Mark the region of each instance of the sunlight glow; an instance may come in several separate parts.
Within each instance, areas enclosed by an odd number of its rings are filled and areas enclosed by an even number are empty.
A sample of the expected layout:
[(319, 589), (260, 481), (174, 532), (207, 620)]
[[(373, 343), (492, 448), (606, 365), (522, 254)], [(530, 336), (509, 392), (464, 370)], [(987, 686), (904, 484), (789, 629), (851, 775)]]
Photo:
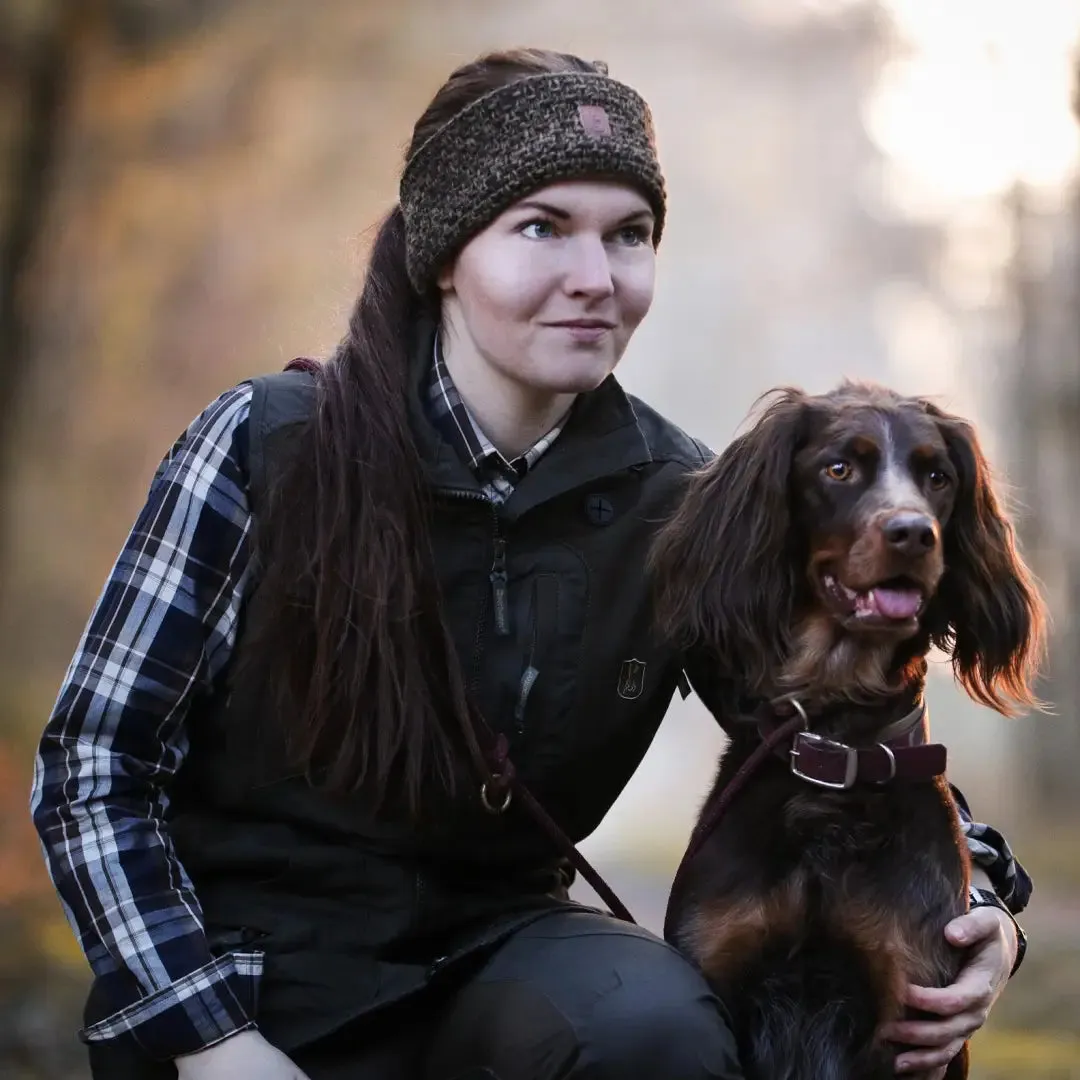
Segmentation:
[(1080, 0), (882, 0), (906, 46), (906, 54), (887, 65), (866, 119), (870, 132), (898, 169), (889, 192), (913, 212), (948, 213), (969, 200), (1002, 194), (1019, 180), (1038, 186), (1059, 186), (1077, 165), (1078, 124), (1071, 111), (1074, 53), (1080, 28)]

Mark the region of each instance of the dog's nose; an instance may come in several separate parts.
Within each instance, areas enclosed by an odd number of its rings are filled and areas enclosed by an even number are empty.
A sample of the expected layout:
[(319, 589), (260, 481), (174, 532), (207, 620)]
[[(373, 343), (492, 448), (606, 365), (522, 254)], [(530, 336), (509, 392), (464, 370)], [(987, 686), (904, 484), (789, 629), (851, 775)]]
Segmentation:
[(914, 512), (896, 513), (884, 522), (883, 532), (886, 543), (890, 549), (904, 555), (915, 556), (926, 554), (937, 545), (937, 532), (934, 519), (925, 514)]

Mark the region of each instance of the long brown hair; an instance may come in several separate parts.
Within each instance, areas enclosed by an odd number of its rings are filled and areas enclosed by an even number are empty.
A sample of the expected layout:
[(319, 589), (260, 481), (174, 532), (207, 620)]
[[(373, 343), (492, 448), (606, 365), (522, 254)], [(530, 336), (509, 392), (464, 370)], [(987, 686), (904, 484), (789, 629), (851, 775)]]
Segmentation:
[[(278, 480), (268, 509), (257, 520), (255, 548), (260, 571), (258, 632), (247, 642), (245, 667), (265, 683), (274, 713), (284, 723), (289, 762), (331, 792), (358, 792), (372, 808), (403, 811), (413, 818), (454, 793), (463, 747), (477, 753), (462, 674), (439, 598), (428, 527), (428, 507), (420, 459), (408, 421), (409, 350), (418, 324), (439, 317), (438, 295), (417, 295), (406, 275), (404, 221), (396, 206), (378, 228), (363, 285), (343, 340), (316, 374), (318, 408), (290, 446), (290, 465)], [(606, 72), (605, 66), (560, 53), (523, 49), (490, 54), (455, 70), (416, 123), (407, 155), (468, 104), (489, 91), (531, 75), (565, 71)]]

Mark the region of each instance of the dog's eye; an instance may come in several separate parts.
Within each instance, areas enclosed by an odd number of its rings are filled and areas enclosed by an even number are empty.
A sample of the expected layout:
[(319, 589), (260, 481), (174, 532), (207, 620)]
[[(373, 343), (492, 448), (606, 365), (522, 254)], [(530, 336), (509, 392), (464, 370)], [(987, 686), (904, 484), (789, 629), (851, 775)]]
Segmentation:
[(927, 479), (930, 487), (934, 490), (940, 490), (946, 487), (950, 483), (950, 479), (947, 473), (939, 469), (935, 469), (928, 472)]
[(837, 481), (846, 481), (851, 479), (854, 474), (854, 471), (850, 463), (842, 460), (838, 460), (828, 464), (824, 470), (825, 475), (830, 479)]

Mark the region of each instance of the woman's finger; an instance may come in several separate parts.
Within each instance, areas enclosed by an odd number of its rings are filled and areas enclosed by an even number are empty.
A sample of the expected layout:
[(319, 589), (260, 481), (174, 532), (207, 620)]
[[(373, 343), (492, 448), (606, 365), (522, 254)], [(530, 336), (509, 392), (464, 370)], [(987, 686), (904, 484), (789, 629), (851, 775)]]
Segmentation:
[(908, 1051), (896, 1058), (896, 1072), (905, 1073), (923, 1071), (940, 1068), (944, 1069), (961, 1050), (965, 1040), (958, 1039), (941, 1048), (930, 1050)]
[(932, 1047), (943, 1046), (957, 1039), (967, 1039), (982, 1026), (986, 1018), (985, 1012), (981, 1010), (974, 1010), (941, 1020), (920, 1020), (898, 1021), (886, 1026), (882, 1031), (883, 1037), (889, 1041), (917, 1047)]

